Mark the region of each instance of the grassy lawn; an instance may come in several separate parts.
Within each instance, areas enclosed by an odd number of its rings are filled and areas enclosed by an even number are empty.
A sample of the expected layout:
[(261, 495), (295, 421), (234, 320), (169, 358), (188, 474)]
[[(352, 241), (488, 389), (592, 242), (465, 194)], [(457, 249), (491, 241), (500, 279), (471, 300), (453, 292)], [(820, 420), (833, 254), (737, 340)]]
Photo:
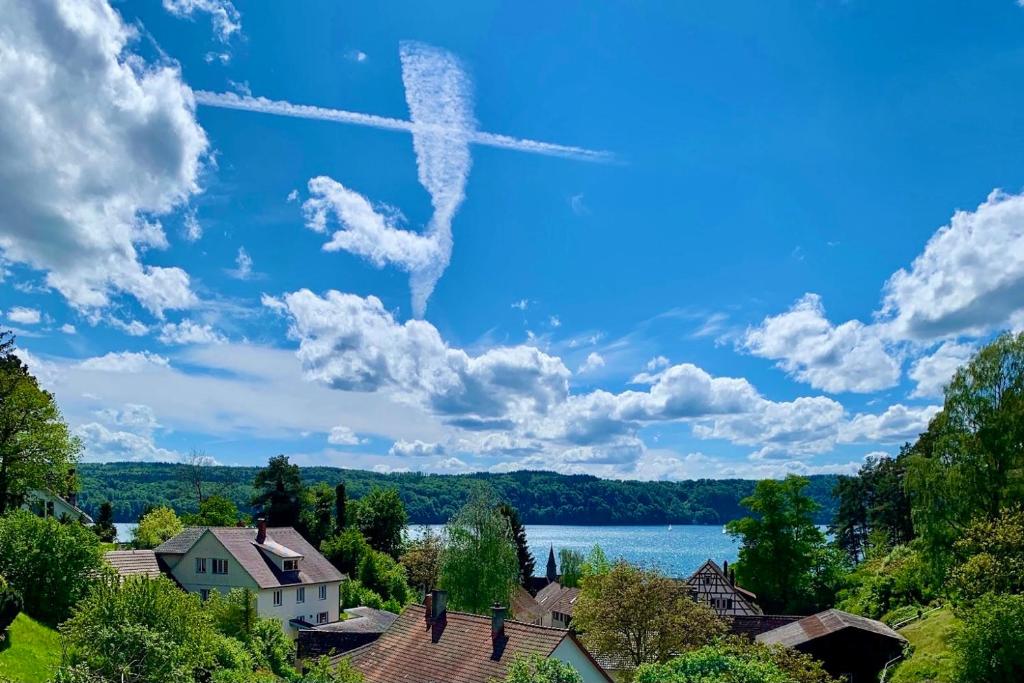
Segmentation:
[(0, 645), (0, 680), (8, 679), (14, 683), (41, 683), (49, 679), (59, 665), (61, 652), (59, 635), (56, 631), (37, 622), (24, 614), (20, 614), (11, 626), (7, 636), (7, 641)]
[(890, 679), (894, 683), (950, 683), (952, 679), (952, 662), (948, 639), (957, 621), (948, 607), (935, 612), (924, 619), (904, 627), (900, 632), (913, 646), (913, 653), (899, 665)]

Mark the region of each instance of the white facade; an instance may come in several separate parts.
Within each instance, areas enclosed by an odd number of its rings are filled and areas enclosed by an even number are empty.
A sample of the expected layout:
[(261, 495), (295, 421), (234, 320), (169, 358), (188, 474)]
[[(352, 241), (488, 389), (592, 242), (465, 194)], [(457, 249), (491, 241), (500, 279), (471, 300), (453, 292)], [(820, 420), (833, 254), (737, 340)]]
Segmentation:
[[(256, 595), (257, 614), (261, 617), (279, 619), (286, 633), (294, 637), (299, 629), (290, 623), (292, 619), (302, 619), (310, 624), (329, 623), (339, 620), (340, 581), (287, 585), (278, 587), (262, 588), (245, 569), (229, 552), (213, 533), (206, 530), (185, 554), (160, 553), (172, 575), (185, 590), (205, 597), (215, 590), (225, 594), (236, 588), (250, 588)], [(301, 561), (301, 554), (295, 557), (281, 558), (275, 555), (270, 561), (281, 562), (285, 559)], [(301, 591), (303, 600), (299, 600)]]
[(608, 679), (596, 665), (591, 657), (587, 655), (571, 637), (567, 637), (559, 644), (551, 654), (549, 658), (561, 661), (570, 664), (581, 676), (583, 683), (607, 683)]
[(81, 521), (85, 524), (92, 524), (93, 520), (80, 509), (63, 498), (48, 491), (40, 490), (31, 490), (28, 495), (22, 507), (42, 517), (53, 517), (57, 519), (64, 518)]

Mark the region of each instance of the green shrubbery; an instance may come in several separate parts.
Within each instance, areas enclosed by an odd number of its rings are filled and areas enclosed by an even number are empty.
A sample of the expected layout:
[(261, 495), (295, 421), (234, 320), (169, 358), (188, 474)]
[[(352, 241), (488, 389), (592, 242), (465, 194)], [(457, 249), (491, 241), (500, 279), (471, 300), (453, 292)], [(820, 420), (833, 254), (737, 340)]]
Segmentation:
[(13, 587), (0, 575), (0, 642), (3, 641), (5, 632), (17, 616), (21, 612), (23, 605), (23, 599), (20, 593)]

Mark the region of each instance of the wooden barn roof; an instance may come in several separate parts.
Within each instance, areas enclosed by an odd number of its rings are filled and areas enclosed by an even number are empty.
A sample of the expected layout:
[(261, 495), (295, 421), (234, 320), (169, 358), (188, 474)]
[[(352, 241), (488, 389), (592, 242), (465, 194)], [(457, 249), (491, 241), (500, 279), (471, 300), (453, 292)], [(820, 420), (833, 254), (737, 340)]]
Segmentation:
[(846, 629), (857, 629), (900, 641), (906, 642), (905, 638), (882, 622), (834, 609), (830, 609), (810, 616), (761, 634), (756, 637), (757, 642), (768, 644), (779, 644), (789, 647), (794, 647)]

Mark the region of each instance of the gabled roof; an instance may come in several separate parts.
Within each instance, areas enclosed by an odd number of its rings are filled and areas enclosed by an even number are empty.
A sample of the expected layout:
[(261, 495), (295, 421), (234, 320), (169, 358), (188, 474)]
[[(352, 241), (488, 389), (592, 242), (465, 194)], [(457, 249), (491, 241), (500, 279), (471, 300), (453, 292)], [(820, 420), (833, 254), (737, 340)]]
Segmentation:
[(156, 554), (153, 550), (121, 550), (105, 552), (104, 559), (115, 568), (121, 577), (138, 575), (156, 578), (162, 574)]
[(757, 642), (768, 644), (779, 644), (789, 647), (794, 647), (849, 628), (870, 632), (880, 636), (906, 642), (905, 638), (882, 622), (834, 609), (830, 609), (810, 616), (761, 634), (756, 637)]
[(158, 554), (186, 554), (205, 533), (210, 533), (216, 538), (243, 570), (247, 572), (261, 589), (274, 588), (287, 585), (312, 584), (343, 581), (344, 577), (330, 562), (292, 527), (275, 527), (267, 529), (267, 539), (274, 543), (303, 557), (298, 572), (282, 572), (256, 541), (257, 529), (249, 527), (192, 527), (162, 544), (154, 551)]
[(526, 589), (518, 585), (516, 591), (513, 595), (511, 606), (511, 610), (513, 618), (519, 621), (530, 623), (537, 621), (543, 616), (544, 611), (536, 600)]
[(508, 665), (519, 656), (537, 655), (548, 658), (565, 639), (570, 639), (585, 657), (591, 657), (567, 630), (550, 628), (508, 620), (504, 624), (505, 638), (496, 645), (491, 640), (491, 618), (477, 615), (448, 611), (442, 624), (425, 623), (425, 608), (421, 605), (409, 605), (384, 634), (374, 642), (344, 654), (364, 675), (366, 683), (484, 683), (505, 678)]
[(86, 524), (94, 524), (93, 518), (82, 510), (77, 506), (73, 504), (63, 497), (58, 495), (49, 489), (35, 489), (30, 491), (30, 495), (37, 498), (45, 500), (46, 496), (60, 501), (69, 507), (83, 519)]
[(555, 611), (572, 616), (575, 603), (581, 589), (562, 586), (561, 584), (554, 582), (546, 586), (537, 594), (536, 599), (543, 613)]
[(709, 570), (715, 573), (720, 577), (736, 591), (743, 595), (752, 601), (756, 601), (756, 594), (743, 588), (737, 584), (733, 584), (722, 568), (713, 559), (709, 559), (704, 563), (687, 579), (687, 583), (692, 582), (695, 578)]

